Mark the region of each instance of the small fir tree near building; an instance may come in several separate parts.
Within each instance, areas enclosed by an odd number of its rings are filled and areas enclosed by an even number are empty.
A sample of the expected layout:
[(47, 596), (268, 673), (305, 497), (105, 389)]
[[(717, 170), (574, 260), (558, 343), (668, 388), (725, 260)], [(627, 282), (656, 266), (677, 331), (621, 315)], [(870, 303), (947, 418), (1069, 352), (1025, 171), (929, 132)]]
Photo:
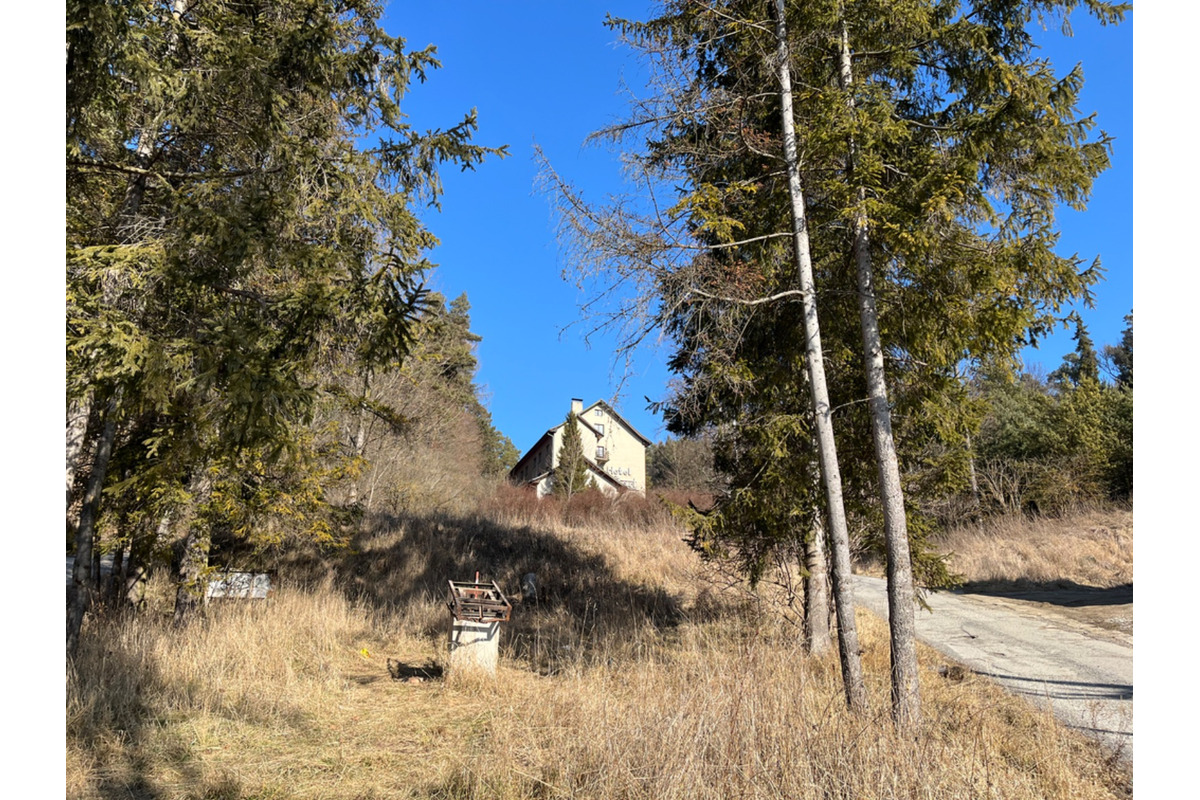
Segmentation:
[(554, 471), (553, 492), (556, 497), (568, 500), (575, 494), (586, 489), (588, 484), (587, 470), (582, 441), (577, 422), (577, 415), (573, 412), (568, 412), (563, 432), (563, 445)]

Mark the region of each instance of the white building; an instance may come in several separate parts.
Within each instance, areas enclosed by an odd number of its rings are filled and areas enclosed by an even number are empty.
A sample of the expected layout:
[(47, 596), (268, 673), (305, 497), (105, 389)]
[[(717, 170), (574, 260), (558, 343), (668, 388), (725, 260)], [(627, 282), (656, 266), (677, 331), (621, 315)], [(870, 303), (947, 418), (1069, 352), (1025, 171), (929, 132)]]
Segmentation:
[[(571, 400), (571, 409), (576, 415), (588, 472), (589, 483), (610, 495), (629, 490), (644, 493), (646, 487), (645, 468), (645, 449), (651, 442), (639, 432), (605, 402), (598, 401), (584, 409), (581, 398)], [(546, 432), (509, 472), (510, 480), (520, 485), (535, 486), (539, 497), (552, 492), (552, 476), (563, 446), (565, 420)]]

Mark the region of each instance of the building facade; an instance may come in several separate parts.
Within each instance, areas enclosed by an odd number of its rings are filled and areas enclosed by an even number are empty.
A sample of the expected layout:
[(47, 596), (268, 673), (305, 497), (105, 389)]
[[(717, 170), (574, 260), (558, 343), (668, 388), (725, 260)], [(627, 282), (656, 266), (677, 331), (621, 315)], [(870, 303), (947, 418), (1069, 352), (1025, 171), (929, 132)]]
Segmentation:
[[(575, 398), (571, 404), (584, 448), (589, 484), (611, 495), (626, 491), (646, 492), (645, 451), (650, 442), (607, 403), (598, 401), (584, 409), (581, 399)], [(553, 492), (553, 477), (563, 445), (565, 420), (546, 432), (509, 472), (510, 480), (519, 485), (535, 487), (539, 497)]]

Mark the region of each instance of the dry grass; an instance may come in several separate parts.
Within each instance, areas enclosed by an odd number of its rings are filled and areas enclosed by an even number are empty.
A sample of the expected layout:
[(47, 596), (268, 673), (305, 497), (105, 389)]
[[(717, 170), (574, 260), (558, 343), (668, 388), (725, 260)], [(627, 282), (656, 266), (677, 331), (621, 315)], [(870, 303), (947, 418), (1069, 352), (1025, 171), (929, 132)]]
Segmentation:
[(951, 569), (962, 575), (968, 583), (979, 586), (999, 586), (1017, 588), (1045, 588), (1082, 586), (1109, 588), (1133, 583), (1133, 516), (1130, 510), (1091, 510), (1060, 518), (1032, 518), (1014, 515), (990, 520), (978, 526), (966, 526), (950, 531), (938, 545), (949, 554)]
[[(740, 600), (725, 600), (705, 590), (702, 568), (669, 524), (644, 527), (619, 516), (572, 526), (557, 521), (489, 515), (396, 519), (364, 534), (335, 566), (314, 560), (285, 564), (278, 596), (263, 606), (223, 605), (182, 635), (152, 616), (89, 620), (77, 673), (68, 679), (67, 797), (85, 798), (405, 798), (1103, 798), (1124, 796), (1128, 778), (1088, 742), (980, 678), (953, 683), (937, 676), (937, 656), (923, 651), (926, 728), (911, 741), (898, 737), (887, 720), (887, 635), (879, 621), (864, 615), (859, 622), (873, 711), (862, 718), (843, 709), (836, 658), (805, 658), (791, 631)], [(434, 679), (412, 684), (390, 679), (388, 657), (415, 671), (443, 660), (448, 617), (440, 597), (445, 580), (477, 569), (514, 593), (521, 573), (535, 571), (542, 587), (537, 604), (520, 604), (503, 634), (500, 674), (493, 684)]]

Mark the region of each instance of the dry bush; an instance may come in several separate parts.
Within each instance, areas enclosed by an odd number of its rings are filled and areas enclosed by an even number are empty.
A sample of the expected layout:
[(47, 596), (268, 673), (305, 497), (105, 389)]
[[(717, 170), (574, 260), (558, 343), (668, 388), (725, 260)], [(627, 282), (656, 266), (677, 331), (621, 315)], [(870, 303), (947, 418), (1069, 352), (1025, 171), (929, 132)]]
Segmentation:
[[(68, 676), (67, 796), (83, 798), (485, 797), (692, 798), (1104, 798), (1122, 795), (1126, 781), (1092, 745), (980, 678), (951, 683), (937, 676), (932, 653), (922, 651), (926, 727), (912, 742), (896, 735), (887, 717), (887, 631), (866, 614), (858, 620), (873, 712), (859, 719), (844, 710), (836, 658), (807, 659), (797, 647), (795, 632), (759, 607), (704, 589), (701, 566), (675, 526), (622, 523), (615, 504), (610, 519), (574, 526), (560, 520), (515, 523), (485, 514), (381, 518), (338, 558), (297, 558), (280, 565), (280, 589), (272, 601), (211, 607), (202, 621), (180, 632), (150, 615), (89, 620), (76, 670)], [(517, 597), (514, 617), (502, 632), (500, 673), (492, 684), (439, 679), (450, 620), (443, 601), (446, 578), (472, 576), (476, 568)], [(520, 601), (519, 576), (531, 570), (540, 576), (537, 601)], [(411, 684), (390, 678), (387, 659), (431, 680)], [(538, 513), (510, 497), (522, 514)]]
[(503, 524), (517, 525), (521, 524), (542, 523), (561, 516), (557, 500), (551, 496), (539, 499), (534, 489), (504, 482), (483, 502), (480, 509), (482, 514)]
[(654, 498), (670, 505), (681, 507), (693, 506), (702, 511), (707, 511), (713, 507), (717, 497), (713, 492), (691, 490), (655, 489), (650, 493)]
[(1018, 514), (1028, 511), (1050, 515), (1069, 515), (1087, 511), (1103, 502), (1107, 494), (1103, 469), (1085, 456), (1019, 460), (1005, 459), (986, 459), (977, 463), (977, 472), (983, 509), (1006, 514)]
[(398, 405), (400, 412), (410, 418), (410, 423), (402, 434), (384, 432), (368, 440), (367, 453), (368, 467), (360, 483), (364, 507), (394, 513), (446, 510), (459, 512), (474, 508), (494, 489), (498, 479), (483, 475), (483, 439), (477, 420), (461, 408), (441, 408), (430, 398), (414, 393), (422, 403), (400, 401)]
[(989, 519), (981, 524), (958, 527), (945, 534), (938, 544), (940, 548), (949, 553), (952, 568), (973, 585), (998, 585), (1018, 587), (1089, 586), (1105, 589), (1133, 582), (1133, 520), (1131, 510), (1093, 510), (1058, 518), (1011, 515)]
[(700, 493), (653, 491), (648, 496), (635, 492), (624, 492), (612, 497), (592, 488), (563, 501), (551, 495), (538, 498), (534, 489), (503, 483), (481, 505), (482, 513), (490, 518), (516, 525), (534, 524), (551, 525), (562, 522), (574, 527), (633, 527), (639, 529), (673, 526), (671, 506), (686, 506), (690, 501), (703, 509), (711, 506), (712, 494)]

